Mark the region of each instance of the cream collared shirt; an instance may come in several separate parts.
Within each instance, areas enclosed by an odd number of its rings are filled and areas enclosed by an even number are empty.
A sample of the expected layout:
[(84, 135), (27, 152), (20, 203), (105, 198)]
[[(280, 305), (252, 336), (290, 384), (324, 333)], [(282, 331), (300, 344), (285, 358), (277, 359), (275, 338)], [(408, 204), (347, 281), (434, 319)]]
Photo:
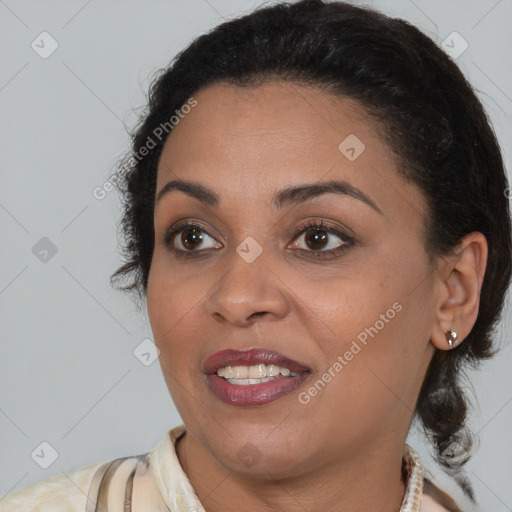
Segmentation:
[[(205, 512), (187, 476), (180, 465), (175, 448), (176, 442), (186, 431), (184, 425), (180, 425), (166, 432), (153, 450), (145, 454), (120, 458), (83, 467), (69, 474), (59, 474), (11, 492), (0, 500), (0, 512)], [(452, 498), (425, 479), (419, 457), (414, 449), (405, 443), (403, 454), (403, 466), (406, 476), (406, 490), (400, 512), (447, 512), (451, 511), (470, 512), (470, 509), (461, 508)]]

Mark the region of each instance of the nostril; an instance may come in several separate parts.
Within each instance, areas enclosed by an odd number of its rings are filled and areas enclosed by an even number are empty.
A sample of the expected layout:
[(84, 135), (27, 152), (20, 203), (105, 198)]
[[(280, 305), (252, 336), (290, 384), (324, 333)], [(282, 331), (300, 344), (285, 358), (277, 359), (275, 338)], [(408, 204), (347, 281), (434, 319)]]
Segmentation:
[(251, 316), (258, 315), (263, 315), (267, 313), (266, 311), (261, 311), (263, 312), (257, 312), (252, 314)]

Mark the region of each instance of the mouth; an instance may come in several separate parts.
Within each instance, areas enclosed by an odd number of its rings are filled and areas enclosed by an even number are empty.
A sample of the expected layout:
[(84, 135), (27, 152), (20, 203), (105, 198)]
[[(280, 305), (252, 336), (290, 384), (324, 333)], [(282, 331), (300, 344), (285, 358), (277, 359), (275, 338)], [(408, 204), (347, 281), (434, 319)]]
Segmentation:
[(253, 349), (242, 351), (229, 349), (217, 352), (208, 357), (204, 363), (202, 368), (207, 377), (210, 390), (215, 396), (224, 402), (236, 406), (247, 406), (262, 405), (278, 399), (299, 387), (309, 376), (311, 372), (310, 368), (294, 360), (276, 352), (263, 349)]

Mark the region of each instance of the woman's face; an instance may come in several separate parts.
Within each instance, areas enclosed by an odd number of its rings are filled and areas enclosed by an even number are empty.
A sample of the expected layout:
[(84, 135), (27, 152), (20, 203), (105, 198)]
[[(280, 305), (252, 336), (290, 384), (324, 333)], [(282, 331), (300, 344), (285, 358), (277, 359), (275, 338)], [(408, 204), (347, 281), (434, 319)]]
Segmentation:
[[(154, 222), (156, 238), (147, 291), (148, 313), (166, 383), (191, 439), (199, 452), (231, 470), (250, 473), (295, 474), (392, 443), (400, 450), (409, 428), (420, 387), (434, 349), (429, 340), (435, 319), (434, 292), (435, 280), (424, 246), (426, 203), (418, 189), (401, 178), (389, 146), (383, 142), (375, 123), (356, 102), (337, 98), (319, 90), (284, 82), (275, 82), (256, 87), (238, 88), (220, 84), (205, 88), (194, 96), (197, 103), (177, 124), (165, 144), (158, 170)], [(200, 194), (166, 185), (174, 179), (195, 184), (204, 193)], [(164, 239), (172, 226), (179, 232)], [(331, 183), (331, 189), (316, 186)]]

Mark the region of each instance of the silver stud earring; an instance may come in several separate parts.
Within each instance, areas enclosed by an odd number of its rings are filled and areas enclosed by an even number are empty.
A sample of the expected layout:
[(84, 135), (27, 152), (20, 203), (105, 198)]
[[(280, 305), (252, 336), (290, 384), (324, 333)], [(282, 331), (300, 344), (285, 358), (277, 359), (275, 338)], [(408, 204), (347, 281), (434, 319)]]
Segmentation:
[(457, 332), (452, 329), (450, 329), (445, 333), (447, 341), (449, 345), (450, 349), (452, 348), (458, 337), (458, 336)]

